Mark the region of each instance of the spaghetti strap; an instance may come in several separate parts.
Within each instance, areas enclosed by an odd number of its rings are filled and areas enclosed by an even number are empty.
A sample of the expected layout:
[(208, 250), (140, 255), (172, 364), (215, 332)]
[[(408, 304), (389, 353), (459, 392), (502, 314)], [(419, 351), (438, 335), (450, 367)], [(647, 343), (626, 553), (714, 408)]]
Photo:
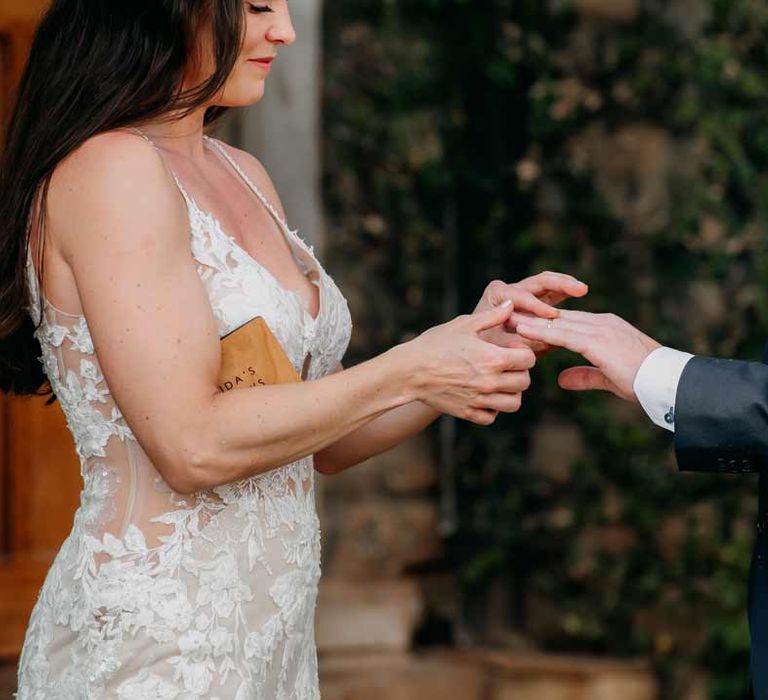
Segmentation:
[(132, 127), (126, 127), (135, 132), (150, 144), (157, 153), (166, 168), (173, 178), (178, 188), (188, 205), (197, 208), (193, 199), (187, 192), (175, 172), (167, 163), (165, 158), (160, 150), (153, 140), (143, 131), (137, 127)]
[(204, 135), (203, 138), (214, 146), (215, 148), (231, 166), (262, 203), (284, 232), (285, 235), (290, 239), (295, 232), (291, 231), (286, 221), (282, 218), (273, 205), (232, 157), (221, 145), (217, 139)]

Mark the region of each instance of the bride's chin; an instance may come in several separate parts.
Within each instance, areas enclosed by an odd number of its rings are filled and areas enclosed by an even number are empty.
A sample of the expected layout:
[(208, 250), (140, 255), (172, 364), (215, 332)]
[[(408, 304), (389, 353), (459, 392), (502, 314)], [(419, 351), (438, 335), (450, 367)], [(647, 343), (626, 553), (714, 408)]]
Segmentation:
[(253, 83), (246, 88), (235, 91), (229, 91), (217, 100), (215, 106), (222, 107), (247, 107), (258, 103), (265, 96), (265, 81), (262, 80), (257, 83)]

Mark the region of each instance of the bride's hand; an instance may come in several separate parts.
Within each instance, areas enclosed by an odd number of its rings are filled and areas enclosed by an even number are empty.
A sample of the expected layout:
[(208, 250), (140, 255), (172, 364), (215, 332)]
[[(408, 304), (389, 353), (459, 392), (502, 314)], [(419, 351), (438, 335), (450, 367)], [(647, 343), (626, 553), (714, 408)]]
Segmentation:
[[(570, 275), (553, 272), (543, 272), (516, 283), (510, 284), (497, 280), (490, 282), (473, 313), (478, 313), (496, 307), (506, 300), (513, 301), (516, 312), (546, 319), (555, 319), (559, 317), (559, 310), (554, 307), (569, 298), (582, 297), (588, 293), (588, 286)], [(481, 336), (486, 341), (507, 348), (529, 347), (539, 356), (551, 350), (552, 346), (519, 336), (515, 331), (515, 322), (508, 322), (501, 326), (491, 328), (483, 332)]]
[(429, 330), (397, 348), (409, 356), (403, 359), (413, 368), (413, 379), (417, 398), (441, 413), (446, 413), (485, 426), (494, 422), (499, 412), (513, 413), (519, 410), (522, 402), (522, 394), (530, 385), (530, 370), (537, 362), (534, 354), (528, 347), (512, 348), (501, 347), (481, 339), (482, 334), (507, 322), (514, 308), (510, 302), (474, 315), (465, 315)]

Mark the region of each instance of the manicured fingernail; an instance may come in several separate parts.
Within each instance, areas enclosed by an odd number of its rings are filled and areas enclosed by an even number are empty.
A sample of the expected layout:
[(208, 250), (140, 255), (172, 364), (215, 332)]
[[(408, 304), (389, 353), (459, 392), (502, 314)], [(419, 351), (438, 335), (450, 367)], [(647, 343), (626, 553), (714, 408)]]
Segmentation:
[(500, 306), (502, 308), (508, 308), (512, 303), (512, 301), (508, 299), (501, 303)]

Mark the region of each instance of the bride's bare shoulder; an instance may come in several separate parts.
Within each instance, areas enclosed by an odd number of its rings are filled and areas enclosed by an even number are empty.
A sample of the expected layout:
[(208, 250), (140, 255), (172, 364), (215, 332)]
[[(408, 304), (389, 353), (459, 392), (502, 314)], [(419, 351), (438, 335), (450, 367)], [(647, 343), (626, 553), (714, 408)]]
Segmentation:
[(137, 134), (122, 130), (114, 130), (91, 136), (63, 158), (54, 171), (51, 180), (51, 189), (69, 193), (97, 183), (109, 184), (114, 180), (119, 180), (124, 184), (128, 184), (139, 176), (146, 175), (151, 176), (163, 170), (158, 156), (150, 144)]
[(159, 155), (151, 145), (137, 133), (121, 130), (113, 130), (90, 137), (65, 157), (56, 167), (51, 178), (46, 211), (55, 229), (66, 239), (69, 231), (79, 237), (84, 222), (99, 219), (104, 225), (115, 219), (135, 218), (141, 214), (162, 218), (177, 216), (178, 199), (173, 182)]

